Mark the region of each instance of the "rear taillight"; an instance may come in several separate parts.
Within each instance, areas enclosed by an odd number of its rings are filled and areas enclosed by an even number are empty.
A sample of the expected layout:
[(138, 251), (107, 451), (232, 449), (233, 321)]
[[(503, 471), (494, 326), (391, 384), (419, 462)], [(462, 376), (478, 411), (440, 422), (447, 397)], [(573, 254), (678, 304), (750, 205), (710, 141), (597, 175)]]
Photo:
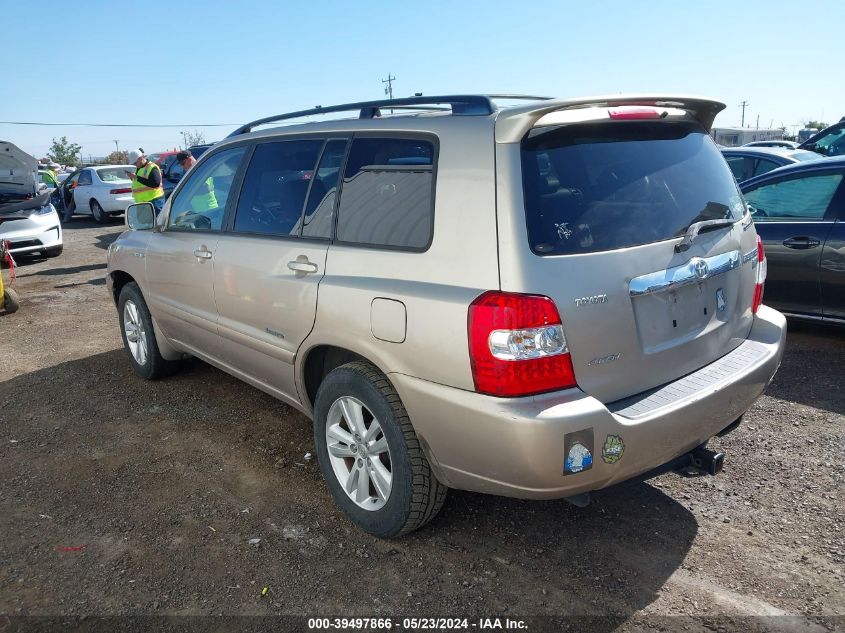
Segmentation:
[(577, 386), (560, 316), (554, 303), (549, 297), (490, 291), (478, 297), (469, 307), (468, 319), (469, 350), (475, 388), (480, 393), (507, 397), (524, 396)]
[(752, 308), (752, 313), (756, 313), (762, 303), (764, 287), (767, 274), (767, 264), (765, 256), (763, 244), (761, 238), (757, 235), (757, 265), (755, 287)]
[(629, 120), (658, 119), (664, 115), (661, 111), (651, 107), (628, 106), (626, 107), (612, 108), (608, 109), (609, 117), (614, 120)]
[(110, 194), (120, 194), (131, 193), (132, 189), (130, 188), (121, 188), (117, 189), (114, 189), (110, 190)]

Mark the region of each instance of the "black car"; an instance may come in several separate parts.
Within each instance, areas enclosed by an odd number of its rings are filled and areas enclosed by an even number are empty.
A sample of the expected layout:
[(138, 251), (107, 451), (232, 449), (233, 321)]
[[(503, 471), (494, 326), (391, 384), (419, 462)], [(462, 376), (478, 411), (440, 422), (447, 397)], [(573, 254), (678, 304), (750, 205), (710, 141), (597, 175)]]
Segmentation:
[[(184, 174), (184, 170), (180, 164), (176, 161), (176, 153), (167, 157), (161, 164), (162, 177), (162, 181), (165, 197), (169, 196)], [(194, 158), (198, 160), (202, 154), (212, 146), (212, 144), (206, 144), (202, 145), (195, 145), (188, 148)]]
[(762, 238), (768, 263), (764, 302), (790, 316), (845, 324), (845, 181), (845, 157), (799, 163), (777, 169), (739, 184), (750, 207), (758, 235)]

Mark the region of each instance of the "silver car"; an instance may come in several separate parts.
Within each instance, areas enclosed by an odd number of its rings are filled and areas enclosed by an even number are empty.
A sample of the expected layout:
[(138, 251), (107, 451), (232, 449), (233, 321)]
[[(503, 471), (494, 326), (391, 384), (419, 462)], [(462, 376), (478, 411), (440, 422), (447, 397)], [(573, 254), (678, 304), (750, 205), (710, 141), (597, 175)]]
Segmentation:
[[(707, 448), (708, 439), (731, 430), (772, 379), (781, 360), (786, 329), (784, 316), (761, 304), (767, 260), (732, 174), (707, 133), (722, 103), (694, 97), (645, 95), (539, 100), (501, 108), (502, 99), (464, 95), (349, 104), (281, 115), (247, 124), (208, 151), (180, 182), (157, 219), (150, 204), (132, 205), (127, 212), (128, 229), (109, 248), (108, 284), (117, 306), (129, 362), (143, 378), (163, 378), (187, 355), (196, 356), (297, 408), (312, 419), (318, 461), (334, 500), (359, 527), (382, 538), (400, 535), (425, 525), (439, 511), (449, 487), (530, 499), (562, 498), (583, 506), (593, 491), (674, 468), (718, 473), (725, 456)], [(301, 117), (353, 110), (355, 119), (293, 123)], [(281, 120), (289, 125), (256, 131), (252, 128)]]

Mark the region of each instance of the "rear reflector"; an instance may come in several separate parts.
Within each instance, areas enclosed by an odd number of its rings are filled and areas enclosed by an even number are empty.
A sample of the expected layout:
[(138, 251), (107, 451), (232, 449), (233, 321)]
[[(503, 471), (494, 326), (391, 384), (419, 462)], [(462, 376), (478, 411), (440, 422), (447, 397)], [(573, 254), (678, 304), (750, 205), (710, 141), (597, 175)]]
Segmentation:
[(114, 189), (110, 190), (110, 194), (120, 194), (131, 193), (131, 188), (121, 188), (119, 189)]
[(564, 389), (576, 386), (573, 368), (559, 314), (553, 301), (547, 297), (490, 291), (477, 298), (470, 306), (468, 312), (468, 332), (470, 359), (475, 387), (478, 392), (503, 397), (516, 397)]
[(756, 279), (752, 307), (752, 313), (756, 313), (762, 303), (765, 282), (767, 274), (767, 262), (765, 256), (763, 244), (761, 238), (757, 235), (757, 262)]
[(618, 120), (630, 120), (653, 119), (658, 119), (663, 117), (664, 113), (654, 108), (648, 107), (630, 106), (608, 109), (608, 113), (611, 119)]

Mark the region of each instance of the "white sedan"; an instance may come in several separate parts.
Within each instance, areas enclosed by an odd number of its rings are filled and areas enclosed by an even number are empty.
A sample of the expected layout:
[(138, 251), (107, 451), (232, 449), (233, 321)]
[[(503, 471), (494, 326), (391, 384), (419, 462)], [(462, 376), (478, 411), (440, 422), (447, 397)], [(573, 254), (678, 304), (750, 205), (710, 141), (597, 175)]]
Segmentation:
[(123, 213), (133, 201), (131, 193), (131, 181), (126, 172), (135, 173), (134, 165), (111, 165), (104, 166), (86, 167), (71, 174), (61, 185), (62, 198), (65, 205), (71, 207), (73, 213), (92, 215), (97, 222), (106, 222), (111, 215)]

